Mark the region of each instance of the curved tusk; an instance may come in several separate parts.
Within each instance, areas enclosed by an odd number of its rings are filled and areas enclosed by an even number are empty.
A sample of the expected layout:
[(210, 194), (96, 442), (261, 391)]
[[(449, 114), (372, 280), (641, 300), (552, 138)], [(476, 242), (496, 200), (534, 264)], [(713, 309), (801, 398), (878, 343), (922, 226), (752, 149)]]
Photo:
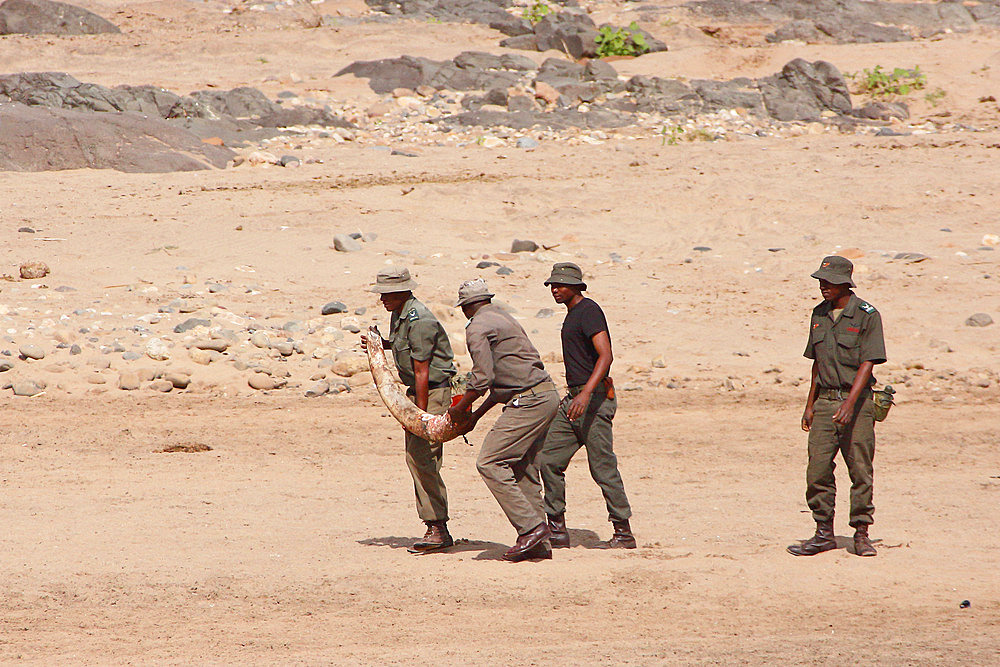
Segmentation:
[(462, 434), (458, 426), (452, 422), (448, 415), (432, 415), (421, 410), (407, 398), (399, 385), (394, 379), (382, 346), (382, 337), (374, 328), (370, 328), (363, 337), (375, 386), (380, 396), (391, 414), (407, 431), (430, 442), (441, 443), (454, 439)]

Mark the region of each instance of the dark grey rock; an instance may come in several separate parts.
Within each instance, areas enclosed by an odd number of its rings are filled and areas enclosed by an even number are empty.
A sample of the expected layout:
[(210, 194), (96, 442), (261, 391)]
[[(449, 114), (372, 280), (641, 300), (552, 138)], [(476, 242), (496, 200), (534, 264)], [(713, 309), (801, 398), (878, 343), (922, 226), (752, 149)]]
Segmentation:
[(293, 155), (283, 155), (279, 160), (279, 165), (283, 167), (297, 167), (301, 165), (301, 160), (297, 157)]
[(198, 327), (211, 327), (211, 321), (207, 319), (197, 318), (188, 318), (188, 319), (176, 325), (173, 329), (174, 333), (183, 333)]
[(0, 34), (44, 34), (75, 35), (109, 33), (119, 33), (120, 29), (109, 21), (91, 12), (69, 4), (47, 0), (5, 0), (0, 6)]
[(539, 142), (533, 138), (527, 137), (519, 137), (516, 143), (517, 148), (529, 150), (539, 147)]
[(977, 327), (984, 327), (993, 324), (993, 319), (988, 313), (975, 313), (968, 318), (965, 322), (966, 326)]
[(711, 251), (711, 248), (706, 246), (696, 246), (692, 248), (694, 251), (705, 252)]
[(537, 51), (555, 49), (567, 53), (577, 59), (585, 57), (593, 57), (597, 56), (596, 47), (597, 27), (593, 20), (586, 13), (554, 12), (546, 16), (533, 26)]
[(691, 86), (694, 91), (701, 99), (706, 111), (715, 111), (721, 109), (743, 108), (754, 111), (763, 111), (763, 102), (761, 93), (753, 80), (746, 78), (739, 78), (727, 81), (695, 80), (691, 82)]
[(541, 319), (550, 318), (554, 316), (554, 311), (550, 308), (542, 308), (536, 313), (535, 317)]
[(531, 240), (527, 240), (515, 239), (512, 243), (510, 253), (529, 252), (533, 252), (539, 249), (538, 244)]
[(849, 114), (852, 108), (849, 91), (841, 73), (830, 63), (823, 61), (810, 62), (797, 58), (784, 66), (781, 73), (760, 79), (758, 83), (768, 114), (781, 121), (802, 120), (820, 120), (823, 110), (831, 110), (838, 114)]
[(535, 112), (540, 110), (533, 97), (526, 95), (519, 95), (509, 95), (507, 98), (507, 108), (508, 112)]
[(862, 107), (854, 111), (855, 117), (873, 120), (888, 121), (895, 118), (896, 119), (904, 120), (910, 117), (908, 106), (904, 103), (898, 102), (873, 101), (866, 104)]
[(354, 314), (358, 316), (362, 316), (363, 315), (367, 312), (367, 308), (365, 307), (359, 307), (354, 310)]
[(321, 311), (322, 315), (329, 315), (347, 312), (347, 307), (344, 303), (337, 301), (333, 301), (324, 305)]
[(70, 355), (78, 355), (82, 353), (82, 351), (81, 347), (77, 344), (73, 344), (70, 348)]
[(142, 358), (142, 354), (134, 351), (127, 351), (122, 354), (122, 359), (127, 361), (131, 361), (136, 360)]
[(518, 71), (534, 71), (538, 69), (538, 65), (530, 58), (517, 54), (505, 54), (501, 56), (501, 65), (503, 69)]
[(24, 233), (29, 233), (34, 234), (35, 230), (29, 227), (20, 227), (17, 232)]
[(502, 266), (496, 270), (496, 275), (510, 275), (515, 272), (509, 267)]
[(497, 268), (501, 265), (496, 262), (483, 260), (477, 263), (476, 268), (479, 269), (484, 269), (496, 266)]

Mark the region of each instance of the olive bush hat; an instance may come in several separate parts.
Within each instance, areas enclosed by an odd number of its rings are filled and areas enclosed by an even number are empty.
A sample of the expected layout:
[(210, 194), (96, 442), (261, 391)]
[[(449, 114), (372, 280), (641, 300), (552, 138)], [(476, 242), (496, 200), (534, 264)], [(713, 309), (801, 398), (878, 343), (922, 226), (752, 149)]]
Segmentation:
[(813, 278), (825, 280), (833, 284), (847, 284), (852, 288), (856, 286), (852, 279), (853, 265), (848, 259), (840, 256), (827, 256), (821, 261), (821, 266), (818, 270), (811, 274)]
[(412, 280), (409, 270), (405, 267), (388, 267), (379, 271), (377, 275), (375, 285), (368, 291), (380, 294), (411, 291), (418, 286), (416, 282)]
[(543, 283), (547, 286), (554, 284), (574, 286), (580, 287), (583, 290), (587, 290), (587, 286), (583, 279), (582, 269), (576, 264), (569, 262), (561, 262), (554, 264), (550, 277)]
[(487, 283), (481, 278), (478, 278), (466, 281), (461, 284), (458, 291), (458, 300), (454, 307), (459, 307), (473, 303), (490, 299), (495, 296), (489, 289)]

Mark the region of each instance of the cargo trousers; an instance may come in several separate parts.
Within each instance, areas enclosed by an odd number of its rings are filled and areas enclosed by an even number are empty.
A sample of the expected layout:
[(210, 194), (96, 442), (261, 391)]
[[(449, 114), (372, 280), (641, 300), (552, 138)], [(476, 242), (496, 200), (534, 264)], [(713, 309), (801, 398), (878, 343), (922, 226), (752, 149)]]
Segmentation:
[[(448, 508), (447, 491), (441, 473), (443, 458), (443, 443), (431, 443), (405, 430), (405, 461), (413, 479), (417, 513), (422, 521), (443, 521), (448, 519)], [(451, 405), (451, 390), (448, 386), (429, 390), (427, 412), (436, 415), (444, 414)], [(415, 394), (412, 388), (405, 394), (413, 402)]]
[(831, 420), (841, 403), (839, 399), (817, 398), (814, 404), (814, 416), (808, 436), (808, 455), (806, 500), (816, 522), (832, 521), (834, 517), (836, 486), (834, 471), (836, 454), (840, 452), (847, 467), (852, 484), (850, 498), (850, 526), (873, 523), (873, 462), (875, 446), (874, 417), (874, 407), (870, 395), (858, 399), (852, 421), (845, 425), (836, 424)]
[(477, 459), (477, 468), (508, 519), (519, 535), (526, 534), (545, 521), (542, 505), (542, 488), (536, 459), (543, 443), (549, 426), (558, 410), (559, 398), (554, 388), (537, 393), (519, 396), (506, 404), (501, 415), (486, 436)]
[(550, 427), (539, 458), (544, 490), (544, 511), (550, 515), (562, 515), (566, 508), (566, 491), (565, 472), (572, 458), (581, 447), (585, 447), (591, 476), (600, 488), (605, 500), (610, 521), (620, 521), (629, 519), (632, 513), (613, 449), (613, 437), (612, 424), (617, 408), (616, 398), (609, 398), (602, 384), (593, 394), (585, 414), (573, 421), (569, 420), (567, 413), (572, 398), (569, 394), (561, 401), (557, 414)]

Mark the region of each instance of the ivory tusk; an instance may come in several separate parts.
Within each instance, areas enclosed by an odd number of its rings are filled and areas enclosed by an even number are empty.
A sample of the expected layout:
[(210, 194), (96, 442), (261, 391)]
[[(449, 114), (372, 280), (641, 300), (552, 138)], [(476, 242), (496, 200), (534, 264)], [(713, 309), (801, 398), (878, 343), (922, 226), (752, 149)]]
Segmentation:
[(373, 327), (364, 334), (364, 341), (375, 386), (381, 398), (392, 415), (407, 431), (430, 442), (441, 443), (454, 439), (462, 434), (460, 428), (446, 415), (432, 415), (421, 410), (407, 398), (400, 385), (394, 379), (382, 346), (382, 337)]

